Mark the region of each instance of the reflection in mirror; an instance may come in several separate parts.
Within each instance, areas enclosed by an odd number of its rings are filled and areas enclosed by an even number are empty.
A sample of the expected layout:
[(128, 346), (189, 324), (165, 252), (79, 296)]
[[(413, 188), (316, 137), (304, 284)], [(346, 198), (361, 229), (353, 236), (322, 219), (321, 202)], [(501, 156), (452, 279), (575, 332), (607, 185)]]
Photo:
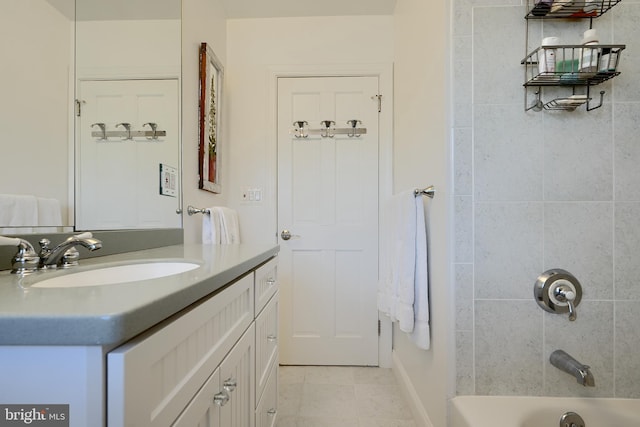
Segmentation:
[(181, 227), (181, 216), (175, 213), (180, 206), (180, 138), (181, 0), (110, 0), (17, 0), (2, 4), (0, 24), (16, 37), (0, 41), (3, 56), (13, 59), (3, 66), (2, 93), (7, 94), (0, 103), (0, 112), (3, 118), (3, 158), (8, 167), (0, 168), (0, 234), (81, 230), (147, 229)]
[(76, 230), (90, 230), (180, 227), (181, 216), (175, 213), (179, 206), (179, 153), (180, 149), (179, 88), (181, 57), (180, 21), (181, 7), (179, 0), (149, 0), (133, 2), (129, 0), (77, 0), (76, 13), (76, 96), (82, 112), (76, 119), (76, 195)]
[(37, 0), (2, 2), (0, 9), (0, 26), (9, 37), (0, 37), (0, 51), (3, 57), (0, 84), (0, 103), (2, 160), (3, 164), (0, 168), (0, 234), (33, 233), (35, 227), (42, 227), (37, 231), (69, 231), (73, 223), (72, 153), (73, 135), (72, 107), (73, 91), (74, 0), (51, 1)]

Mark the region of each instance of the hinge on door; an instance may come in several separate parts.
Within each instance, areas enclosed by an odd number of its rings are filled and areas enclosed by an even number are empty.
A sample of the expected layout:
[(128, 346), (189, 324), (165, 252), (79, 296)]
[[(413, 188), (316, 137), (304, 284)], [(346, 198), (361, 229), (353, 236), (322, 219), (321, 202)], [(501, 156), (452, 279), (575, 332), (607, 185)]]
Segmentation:
[(382, 320), (378, 319), (378, 335), (380, 338), (381, 334), (381, 321)]
[(381, 94), (378, 94), (373, 96), (372, 95), (371, 99), (377, 99), (378, 105), (378, 110), (379, 114), (381, 111), (382, 95)]

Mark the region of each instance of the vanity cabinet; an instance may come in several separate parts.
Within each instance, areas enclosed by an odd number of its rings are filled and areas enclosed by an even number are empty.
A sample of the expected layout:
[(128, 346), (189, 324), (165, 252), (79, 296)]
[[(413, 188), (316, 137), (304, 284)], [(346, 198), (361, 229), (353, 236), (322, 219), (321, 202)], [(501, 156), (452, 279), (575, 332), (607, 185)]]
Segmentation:
[(120, 347), (107, 354), (107, 423), (108, 427), (143, 426), (205, 426), (244, 427), (256, 425), (256, 417), (262, 417), (262, 411), (275, 423), (277, 408), (277, 258), (274, 258), (212, 296), (186, 309)]

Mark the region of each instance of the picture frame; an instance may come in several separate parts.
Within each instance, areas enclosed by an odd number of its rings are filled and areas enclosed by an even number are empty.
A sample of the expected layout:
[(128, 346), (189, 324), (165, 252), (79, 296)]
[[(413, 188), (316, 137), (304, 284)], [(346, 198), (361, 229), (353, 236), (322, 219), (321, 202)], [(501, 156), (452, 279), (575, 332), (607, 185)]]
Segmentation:
[(199, 59), (199, 169), (199, 189), (217, 193), (222, 193), (221, 176), (221, 160), (220, 151), (222, 140), (221, 123), (223, 84), (224, 70), (221, 62), (207, 43), (202, 42), (200, 46)]

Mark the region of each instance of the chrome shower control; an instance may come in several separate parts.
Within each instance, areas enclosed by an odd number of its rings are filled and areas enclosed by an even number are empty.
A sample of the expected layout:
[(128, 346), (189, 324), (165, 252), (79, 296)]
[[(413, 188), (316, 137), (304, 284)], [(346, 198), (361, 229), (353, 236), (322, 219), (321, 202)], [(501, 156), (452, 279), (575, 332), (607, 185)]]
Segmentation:
[(582, 288), (580, 282), (572, 274), (565, 270), (561, 269), (552, 269), (546, 271), (538, 277), (534, 285), (534, 296), (538, 305), (546, 311), (553, 313), (569, 313), (569, 320), (573, 322), (576, 318), (576, 306), (580, 303), (582, 296)]

